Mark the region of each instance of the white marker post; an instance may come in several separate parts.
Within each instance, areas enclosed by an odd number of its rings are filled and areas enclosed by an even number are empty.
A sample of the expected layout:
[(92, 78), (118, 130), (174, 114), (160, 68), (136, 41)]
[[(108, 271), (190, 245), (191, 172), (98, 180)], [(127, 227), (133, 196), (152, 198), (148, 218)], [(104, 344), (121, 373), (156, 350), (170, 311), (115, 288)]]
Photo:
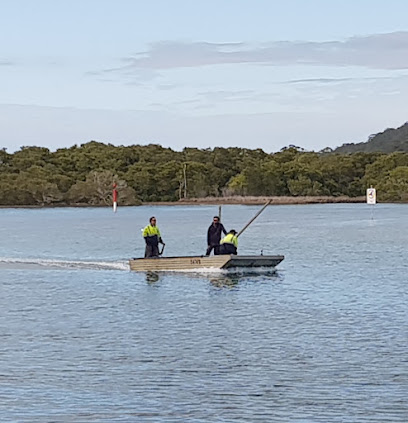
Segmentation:
[[(376, 189), (372, 187), (371, 187), (367, 189), (367, 197), (366, 195), (367, 200), (367, 204), (371, 205), (375, 205), (376, 203)], [(371, 219), (373, 219), (373, 208), (371, 208)]]

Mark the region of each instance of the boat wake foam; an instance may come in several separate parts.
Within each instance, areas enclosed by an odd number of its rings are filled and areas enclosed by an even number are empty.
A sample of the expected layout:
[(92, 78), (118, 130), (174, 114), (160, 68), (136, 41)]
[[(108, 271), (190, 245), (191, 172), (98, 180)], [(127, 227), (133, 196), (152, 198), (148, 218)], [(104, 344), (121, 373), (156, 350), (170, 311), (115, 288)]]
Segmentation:
[(28, 259), (18, 258), (10, 258), (0, 257), (0, 268), (21, 269), (77, 269), (100, 270), (124, 270), (129, 271), (129, 265), (127, 260), (119, 261), (86, 261), (66, 260), (44, 259), (38, 259), (32, 258)]

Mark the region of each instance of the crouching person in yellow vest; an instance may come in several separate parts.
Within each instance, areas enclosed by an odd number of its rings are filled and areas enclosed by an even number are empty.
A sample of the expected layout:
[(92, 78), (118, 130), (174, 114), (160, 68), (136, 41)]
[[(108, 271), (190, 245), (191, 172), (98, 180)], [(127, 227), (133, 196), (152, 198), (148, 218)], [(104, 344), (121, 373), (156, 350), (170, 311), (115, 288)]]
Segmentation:
[(220, 241), (219, 254), (237, 254), (238, 241), (238, 237), (236, 236), (237, 232), (234, 230), (230, 230), (226, 236)]

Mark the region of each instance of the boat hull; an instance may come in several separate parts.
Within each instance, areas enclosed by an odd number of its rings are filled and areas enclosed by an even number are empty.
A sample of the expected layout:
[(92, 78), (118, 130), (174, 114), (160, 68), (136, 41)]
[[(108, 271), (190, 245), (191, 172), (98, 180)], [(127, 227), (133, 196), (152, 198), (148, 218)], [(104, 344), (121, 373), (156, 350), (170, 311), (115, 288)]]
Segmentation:
[(239, 255), (217, 255), (213, 256), (192, 256), (170, 257), (148, 258), (136, 258), (128, 260), (131, 271), (180, 271), (206, 269), (254, 268), (273, 268), (279, 264), (285, 257), (281, 255), (259, 256), (247, 255), (249, 256)]

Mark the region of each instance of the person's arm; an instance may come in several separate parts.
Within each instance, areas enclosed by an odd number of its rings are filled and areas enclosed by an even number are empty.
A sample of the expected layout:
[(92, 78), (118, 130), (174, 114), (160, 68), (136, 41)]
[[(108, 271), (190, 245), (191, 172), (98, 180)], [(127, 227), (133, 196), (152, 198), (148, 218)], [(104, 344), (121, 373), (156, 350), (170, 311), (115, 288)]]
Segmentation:
[(210, 246), (210, 233), (211, 225), (208, 229), (207, 234), (207, 245)]
[(224, 225), (223, 227), (223, 223), (222, 225), (221, 223), (222, 231), (224, 234), (225, 235), (227, 235), (227, 230), (226, 232)]
[(146, 226), (143, 231), (142, 234), (143, 237), (146, 243), (147, 243), (147, 238), (149, 234), (148, 230), (148, 226)]
[(165, 244), (162, 239), (161, 236), (159, 228), (157, 228), (157, 234), (159, 243), (163, 244), (164, 246)]

